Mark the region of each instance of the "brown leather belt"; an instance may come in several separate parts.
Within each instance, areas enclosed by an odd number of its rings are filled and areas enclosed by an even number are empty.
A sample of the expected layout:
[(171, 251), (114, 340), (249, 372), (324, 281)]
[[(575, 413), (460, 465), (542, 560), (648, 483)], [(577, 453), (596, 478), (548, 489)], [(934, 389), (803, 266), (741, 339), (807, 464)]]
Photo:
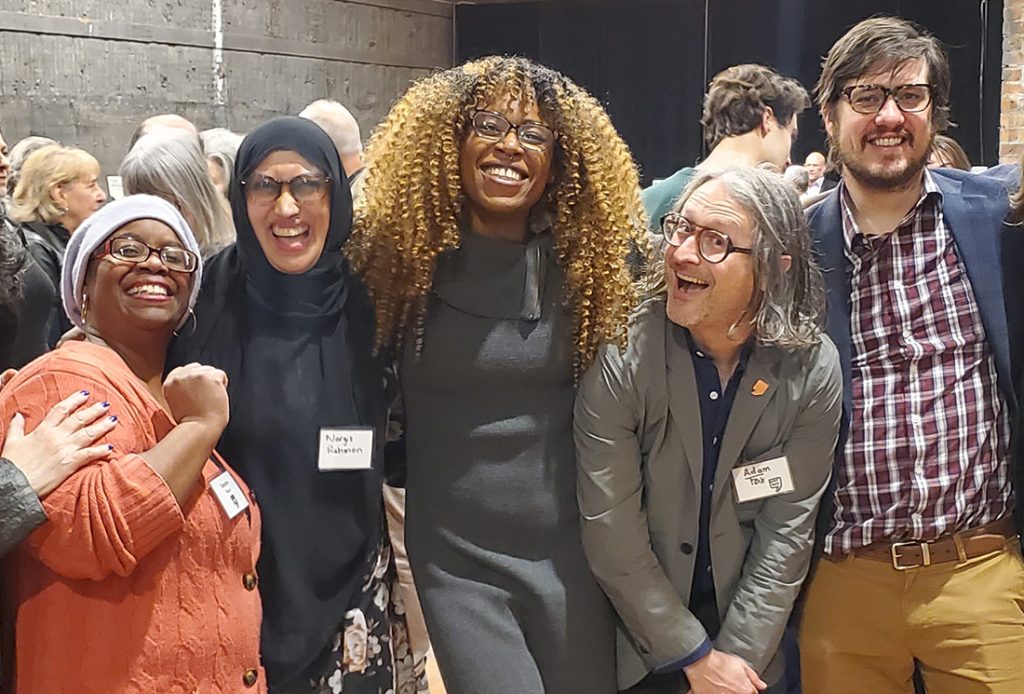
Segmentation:
[(853, 556), (880, 561), (890, 562), (895, 569), (904, 570), (953, 561), (963, 561), (1005, 549), (1005, 540), (1018, 537), (1012, 518), (1008, 516), (980, 527), (956, 533), (928, 542), (915, 541), (899, 542), (878, 542), (853, 551)]

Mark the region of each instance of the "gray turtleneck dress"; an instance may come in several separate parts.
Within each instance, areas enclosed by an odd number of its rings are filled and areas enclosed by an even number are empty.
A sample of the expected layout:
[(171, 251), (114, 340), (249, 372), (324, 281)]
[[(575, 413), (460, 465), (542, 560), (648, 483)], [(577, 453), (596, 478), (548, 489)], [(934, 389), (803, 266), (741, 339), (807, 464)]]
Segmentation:
[(572, 434), (574, 348), (571, 309), (565, 305), (565, 275), (552, 258), (550, 233), (534, 236), (525, 246), (466, 232), (459, 249), (440, 258), (429, 302), (420, 358), (410, 344), (399, 367), (406, 419), (407, 481), (407, 547), (430, 636), (448, 694), (612, 694), (615, 690), (615, 635), (612, 609), (591, 575), (582, 549), (575, 492), (575, 453)]

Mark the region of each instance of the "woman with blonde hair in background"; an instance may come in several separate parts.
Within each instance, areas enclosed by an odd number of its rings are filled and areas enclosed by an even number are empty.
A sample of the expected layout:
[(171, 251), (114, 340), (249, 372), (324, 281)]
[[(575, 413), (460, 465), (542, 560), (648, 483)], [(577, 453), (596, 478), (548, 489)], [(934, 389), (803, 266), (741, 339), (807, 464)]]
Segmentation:
[(395, 348), (404, 409), (408, 500), (406, 534), (409, 555), (432, 642), (448, 694), (612, 693), (616, 690), (614, 621), (607, 600), (593, 579), (583, 553), (576, 500), (572, 414), (576, 379), (593, 361), (602, 342), (621, 341), (636, 297), (626, 259), (647, 244), (636, 168), (628, 150), (600, 103), (563, 75), (524, 59), (491, 57), (471, 62), (418, 81), (394, 106), (369, 143), (364, 204), (356, 208), (355, 226), (346, 252), (375, 300), (377, 349)]
[(235, 231), (227, 201), (218, 191), (209, 175), (205, 159), (192, 138), (185, 136), (170, 136), (166, 132), (142, 136), (123, 160), (119, 171), (126, 194), (149, 194), (158, 196), (173, 204), (182, 213), (195, 235), (204, 258), (208, 258), (232, 243), (235, 237)]
[(100, 166), (96, 159), (85, 150), (57, 145), (48, 145), (40, 148), (28, 156), (21, 168), (9, 213), (10, 220), (21, 224), (30, 254), (52, 283), (57, 299), (50, 312), (49, 345), (53, 346), (62, 334), (72, 327), (59, 303), (60, 278), (64, 254), (72, 233), (106, 201), (106, 195), (99, 185)]

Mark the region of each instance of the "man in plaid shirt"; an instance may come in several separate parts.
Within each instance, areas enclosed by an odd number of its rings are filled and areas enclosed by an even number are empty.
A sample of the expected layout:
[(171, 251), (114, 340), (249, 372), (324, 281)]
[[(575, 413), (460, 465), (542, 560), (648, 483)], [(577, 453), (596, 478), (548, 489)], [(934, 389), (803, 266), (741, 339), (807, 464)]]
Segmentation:
[[(842, 165), (842, 185), (807, 212), (828, 282), (828, 331), (841, 353), (848, 430), (836, 453), (834, 504), (824, 536), (824, 556), (808, 589), (800, 638), (804, 694), (910, 694), (916, 666), (930, 694), (1023, 693), (1024, 689), (1024, 569), (1014, 513), (1014, 490), (1021, 470), (1016, 461), (1018, 410), (1011, 339), (1024, 323), (1020, 296), (1005, 305), (1003, 274), (1008, 235), (1024, 234), (1020, 229), (1005, 227), (1008, 171), (1000, 167), (980, 176), (945, 169), (929, 172), (925, 166), (934, 134), (948, 126), (950, 77), (946, 55), (936, 39), (910, 23), (894, 18), (873, 18), (856, 25), (829, 51), (816, 91), (834, 159)], [(1023, 271), (1006, 261), (1006, 273)]]

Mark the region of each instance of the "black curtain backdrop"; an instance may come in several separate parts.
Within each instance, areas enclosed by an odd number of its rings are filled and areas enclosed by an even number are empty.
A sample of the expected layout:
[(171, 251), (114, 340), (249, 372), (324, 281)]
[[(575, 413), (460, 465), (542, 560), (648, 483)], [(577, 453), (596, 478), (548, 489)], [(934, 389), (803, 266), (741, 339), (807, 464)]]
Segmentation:
[[(545, 2), (456, 5), (456, 57), (459, 62), (489, 54), (525, 55), (567, 74), (603, 101), (640, 165), (645, 184), (699, 160), (705, 154), (699, 120), (705, 86), (717, 72), (735, 63), (760, 62), (798, 79), (810, 90), (817, 81), (821, 60), (835, 40), (857, 21), (879, 14), (897, 15), (921, 24), (945, 42), (952, 67), (952, 117), (957, 126), (947, 132), (962, 144), (975, 165), (997, 163), (1002, 49), (1002, 0), (856, 0), (822, 2), (818, 0), (549, 0)], [(801, 162), (808, 151), (825, 148), (825, 133), (815, 108), (801, 116), (799, 138), (793, 149), (793, 162)]]

